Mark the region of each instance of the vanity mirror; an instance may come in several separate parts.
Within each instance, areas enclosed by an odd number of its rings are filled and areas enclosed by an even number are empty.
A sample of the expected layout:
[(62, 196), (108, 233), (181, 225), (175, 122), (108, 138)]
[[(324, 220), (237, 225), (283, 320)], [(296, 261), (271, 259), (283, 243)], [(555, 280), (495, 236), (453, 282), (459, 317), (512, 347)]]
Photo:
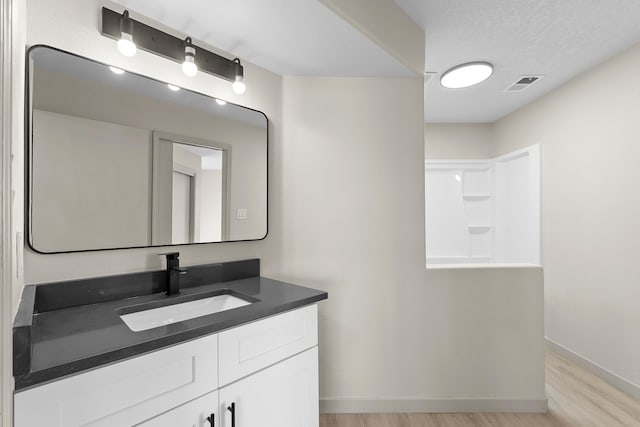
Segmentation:
[(28, 242), (36, 252), (49, 253), (263, 239), (267, 232), (267, 166), (268, 120), (262, 112), (168, 85), (157, 80), (116, 69), (100, 63), (49, 47), (37, 46), (29, 49), (27, 128)]

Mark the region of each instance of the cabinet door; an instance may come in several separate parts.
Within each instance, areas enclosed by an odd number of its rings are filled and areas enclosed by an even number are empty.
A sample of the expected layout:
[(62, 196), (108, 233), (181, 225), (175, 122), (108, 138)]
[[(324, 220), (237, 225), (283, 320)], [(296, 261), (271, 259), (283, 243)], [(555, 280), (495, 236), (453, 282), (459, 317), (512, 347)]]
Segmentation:
[(235, 407), (235, 427), (319, 427), (318, 366), (318, 357), (317, 346), (308, 350), (222, 388), (219, 390), (220, 402), (219, 412), (223, 427), (232, 427), (232, 414), (227, 408), (233, 403)]
[(137, 425), (137, 427), (217, 427), (220, 425), (217, 412), (218, 402), (218, 391), (208, 394), (171, 410), (163, 414)]

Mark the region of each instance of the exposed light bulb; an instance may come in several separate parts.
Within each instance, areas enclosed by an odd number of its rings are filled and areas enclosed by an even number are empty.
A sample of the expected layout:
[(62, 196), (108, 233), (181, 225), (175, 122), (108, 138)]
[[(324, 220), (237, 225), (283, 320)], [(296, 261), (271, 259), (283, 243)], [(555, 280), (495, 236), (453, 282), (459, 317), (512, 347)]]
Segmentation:
[(114, 73), (120, 75), (125, 73), (125, 71), (119, 68), (113, 66), (109, 66), (110, 70)]
[(246, 91), (246, 86), (243, 81), (243, 78), (240, 76), (236, 76), (236, 79), (232, 85), (232, 87), (233, 91), (237, 94), (244, 94)]
[(196, 75), (198, 71), (198, 67), (197, 66), (193, 61), (193, 59), (192, 58), (190, 63), (188, 59), (185, 59), (185, 62), (183, 62), (182, 67), (184, 74), (191, 77)]
[(172, 84), (167, 84), (168, 88), (173, 91), (179, 91), (180, 89), (181, 88)]
[(237, 94), (244, 94), (246, 91), (246, 87), (243, 81), (243, 68), (239, 58), (235, 58), (234, 61), (236, 64), (235, 76), (235, 80), (232, 85), (233, 91)]
[(196, 75), (198, 71), (198, 67), (195, 63), (195, 49), (191, 42), (191, 38), (187, 37), (185, 41), (185, 58), (182, 64), (182, 69), (185, 75), (192, 77)]
[(129, 18), (129, 12), (125, 9), (121, 18), (120, 23), (121, 37), (117, 44), (119, 50), (124, 56), (131, 57), (136, 54), (137, 48), (133, 40), (132, 34), (133, 32), (133, 22)]
[(121, 39), (117, 43), (118, 49), (124, 56), (131, 57), (135, 55), (137, 51), (137, 48), (135, 44), (132, 39), (132, 34), (122, 33)]
[(215, 100), (217, 104), (222, 106), (227, 104), (227, 102), (223, 100), (219, 99), (217, 99)]

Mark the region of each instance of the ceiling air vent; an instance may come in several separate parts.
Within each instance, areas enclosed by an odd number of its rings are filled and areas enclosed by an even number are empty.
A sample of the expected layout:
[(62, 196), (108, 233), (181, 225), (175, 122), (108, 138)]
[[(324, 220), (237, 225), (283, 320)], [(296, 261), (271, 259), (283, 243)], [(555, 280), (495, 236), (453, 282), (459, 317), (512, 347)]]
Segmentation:
[(505, 91), (514, 92), (518, 92), (523, 91), (542, 78), (542, 76), (523, 76), (517, 81), (513, 84), (506, 88)]

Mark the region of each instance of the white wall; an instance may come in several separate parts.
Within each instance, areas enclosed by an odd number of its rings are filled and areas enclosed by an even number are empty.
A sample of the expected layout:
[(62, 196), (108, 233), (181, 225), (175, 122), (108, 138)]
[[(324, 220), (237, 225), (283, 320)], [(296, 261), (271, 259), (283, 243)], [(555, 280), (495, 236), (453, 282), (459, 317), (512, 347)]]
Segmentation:
[(149, 130), (139, 129), (38, 110), (33, 111), (33, 137), (38, 141), (37, 148), (33, 153), (32, 173), (34, 184), (31, 196), (33, 208), (31, 226), (34, 248), (44, 252), (49, 252), (147, 245), (151, 242), (150, 226), (151, 201), (149, 191), (151, 184), (151, 134)]
[(0, 380), (2, 404), (0, 411), (0, 425), (11, 426), (13, 405), (12, 398), (13, 389), (12, 372), (12, 322), (23, 281), (23, 270), (21, 242), (23, 234), (24, 198), (23, 176), (24, 170), (23, 136), (24, 124), (22, 112), (24, 104), (24, 45), (26, 38), (26, 0), (0, 0), (0, 68), (1, 90), (0, 127), (2, 134), (0, 138), (2, 153), (0, 159), (2, 204), (0, 218), (2, 245), (0, 267), (1, 340), (0, 344), (1, 358)]
[(640, 65), (640, 44), (573, 80), (559, 89), (496, 123), (494, 127), (496, 138), (495, 155), (536, 143), (542, 143), (543, 187), (543, 261), (545, 268), (546, 335), (552, 340), (631, 383), (628, 388), (640, 396), (640, 319), (638, 279), (640, 275), (640, 197), (638, 172), (640, 123), (640, 81), (636, 78)]
[(457, 124), (431, 124), (427, 123), (425, 126), (424, 136), (425, 144), (425, 159), (486, 159), (491, 158), (492, 148), (491, 124), (467, 124), (463, 123)]
[(283, 208), (272, 220), (273, 239), (281, 244), (281, 259), (266, 264), (266, 274), (329, 291), (330, 299), (320, 305), (320, 354), (321, 392), (324, 410), (443, 410), (447, 398), (461, 398), (455, 409), (470, 409), (467, 399), (518, 398), (535, 400), (544, 398), (542, 292), (541, 269), (426, 270), (424, 238), (424, 180), (422, 104), (422, 80), (284, 78), (284, 136), (281, 150), (276, 151), (276, 168), (282, 187), (278, 198)]
[[(67, 0), (53, 3), (43, 0), (29, 2), (29, 43), (45, 43), (264, 111), (270, 117), (269, 196), (269, 236), (262, 242), (230, 243), (180, 247), (185, 265), (260, 256), (264, 275), (330, 291), (330, 300), (320, 303), (321, 393), (328, 407), (367, 410), (434, 410), (454, 407), (458, 410), (533, 408), (540, 410), (544, 405), (544, 377), (542, 332), (542, 282), (540, 269), (424, 270), (424, 167), (422, 78), (404, 80), (287, 78), (284, 87), (280, 77), (246, 64), (247, 93), (241, 97), (232, 93), (229, 83), (207, 76), (185, 77), (164, 59), (140, 51), (132, 60), (120, 56), (113, 42), (97, 33), (99, 1)], [(40, 256), (29, 251), (25, 255), (28, 282), (33, 283), (161, 268), (160, 248)]]

